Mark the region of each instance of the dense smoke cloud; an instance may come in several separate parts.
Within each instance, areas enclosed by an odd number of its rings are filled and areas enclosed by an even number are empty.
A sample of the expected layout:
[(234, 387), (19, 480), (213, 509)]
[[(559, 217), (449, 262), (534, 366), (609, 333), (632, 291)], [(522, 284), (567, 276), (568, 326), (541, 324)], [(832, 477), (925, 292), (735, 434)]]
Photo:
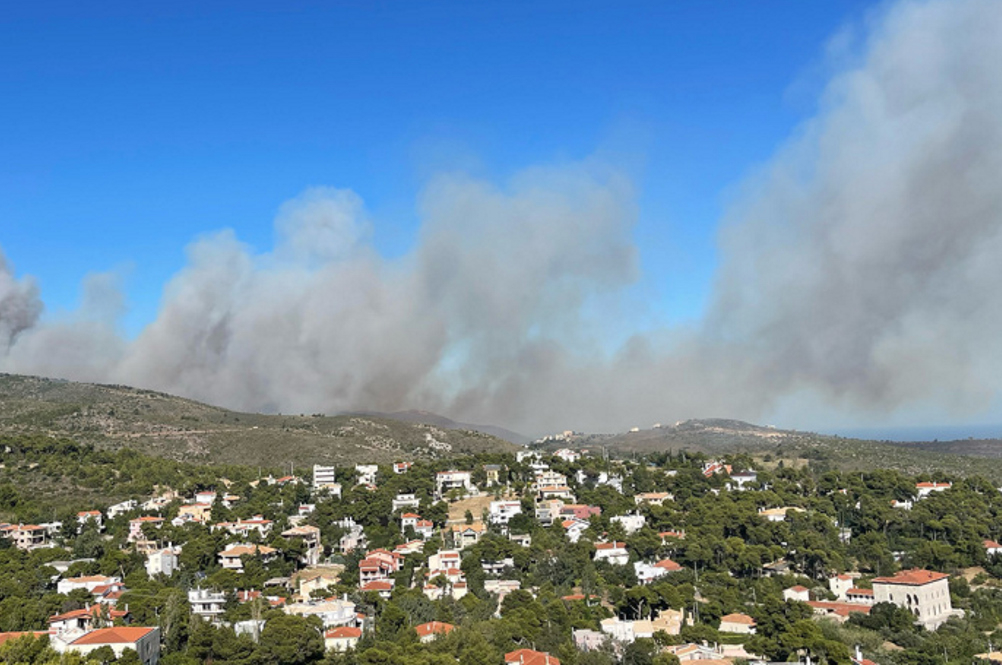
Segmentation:
[(995, 0), (897, 4), (872, 22), (858, 63), (829, 82), (819, 114), (752, 179), (728, 213), (721, 236), (721, 268), (706, 318), (692, 329), (672, 329), (634, 338), (610, 354), (583, 312), (603, 299), (613, 299), (639, 277), (638, 255), (630, 236), (635, 213), (630, 183), (614, 173), (583, 165), (523, 171), (503, 188), (457, 176), (436, 178), (421, 199), (422, 227), (414, 250), (402, 259), (387, 261), (371, 248), (364, 205), (351, 191), (315, 188), (283, 206), (276, 221), (276, 247), (256, 255), (229, 231), (201, 238), (188, 249), (188, 265), (167, 285), (160, 314), (134, 341), (125, 342), (114, 330), (121, 302), (105, 277), (88, 283), (89, 303), (69, 322), (39, 324), (40, 300), (31, 279), (17, 280), (0, 260), (0, 369), (157, 388), (240, 409), (294, 412), (422, 408), (469, 420), (501, 424), (533, 433), (566, 428), (606, 430), (705, 415), (762, 418), (803, 393), (847, 413), (884, 413), (931, 401), (962, 412), (986, 408), (1002, 388), (1002, 291), (1002, 80), (995, 71), (1002, 60), (1002, 15)]

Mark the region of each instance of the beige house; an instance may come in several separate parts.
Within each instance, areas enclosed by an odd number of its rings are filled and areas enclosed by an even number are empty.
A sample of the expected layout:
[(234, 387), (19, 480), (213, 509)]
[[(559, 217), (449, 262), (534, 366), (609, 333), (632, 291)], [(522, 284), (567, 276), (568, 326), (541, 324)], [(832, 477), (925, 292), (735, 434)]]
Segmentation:
[(299, 562), (306, 566), (313, 566), (318, 564), (323, 553), (323, 548), (321, 542), (321, 532), (319, 528), (311, 525), (300, 525), (283, 531), (281, 535), (285, 538), (299, 539), (303, 541), (305, 548), (303, 553)]
[(326, 649), (329, 650), (342, 652), (355, 648), (361, 636), (362, 632), (361, 628), (347, 626), (343, 626), (326, 631), (324, 635)]
[(325, 590), (338, 583), (341, 574), (345, 566), (337, 565), (320, 568), (308, 569), (299, 573), (296, 577), (296, 583), (298, 594), (301, 598), (308, 599), (312, 597), (314, 592)]
[(873, 603), (890, 602), (911, 612), (914, 616), (916, 621), (933, 631), (954, 614), (951, 603), (947, 574), (938, 572), (919, 569), (913, 569), (899, 572), (893, 576), (874, 578), (872, 584), (874, 596)]
[(470, 546), (475, 545), (486, 532), (486, 526), (480, 522), (476, 522), (468, 525), (456, 525), (452, 526), (453, 540), (454, 546), (460, 549)]
[(738, 613), (732, 613), (722, 617), (720, 623), (718, 630), (722, 632), (742, 634), (755, 634), (756, 630), (756, 623), (754, 619), (746, 614)]
[(266, 546), (241, 544), (243, 545), (234, 545), (219, 553), (218, 557), (220, 564), (223, 568), (243, 573), (243, 563), (241, 557), (246, 556), (260, 556), (263, 561), (267, 562), (274, 559), (277, 555), (277, 549)]

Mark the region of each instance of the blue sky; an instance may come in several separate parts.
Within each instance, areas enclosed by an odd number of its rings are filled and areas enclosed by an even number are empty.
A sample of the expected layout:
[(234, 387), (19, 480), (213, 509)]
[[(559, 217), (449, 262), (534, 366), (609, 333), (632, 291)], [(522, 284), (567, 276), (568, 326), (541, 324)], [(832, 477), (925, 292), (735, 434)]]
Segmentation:
[(254, 247), (265, 251), (272, 243), (272, 222), (279, 206), (311, 185), (351, 188), (363, 198), (374, 220), (373, 243), (386, 256), (402, 255), (413, 243), (418, 222), (415, 201), (432, 173), (459, 169), (498, 183), (522, 167), (599, 157), (629, 172), (638, 188), (639, 218), (634, 235), (641, 248), (642, 276), (632, 295), (645, 305), (634, 327), (695, 319), (704, 305), (715, 269), (715, 233), (728, 192), (775, 151), (813, 111), (823, 81), (825, 44), (845, 26), (862, 20), (873, 3), (857, 2), (570, 2), (104, 3), (84, 7), (77, 3), (39, 2), (8, 4), (0, 18), (0, 247), (20, 273), (37, 277), (50, 315), (76, 307), (82, 278), (91, 271), (122, 270), (129, 309), (124, 325), (131, 336), (154, 318), (163, 285), (185, 262), (184, 247), (202, 233), (229, 227)]

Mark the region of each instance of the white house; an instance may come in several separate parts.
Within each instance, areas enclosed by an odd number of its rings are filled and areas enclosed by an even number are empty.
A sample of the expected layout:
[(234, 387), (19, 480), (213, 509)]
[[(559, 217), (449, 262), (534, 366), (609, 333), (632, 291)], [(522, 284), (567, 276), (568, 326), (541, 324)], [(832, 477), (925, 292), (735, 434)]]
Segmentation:
[(90, 593), (97, 587), (105, 586), (113, 584), (120, 584), (122, 580), (118, 577), (112, 577), (100, 575), (93, 575), (89, 576), (82, 576), (74, 578), (61, 579), (57, 584), (57, 593), (65, 595), (76, 589), (84, 589)]
[(604, 560), (613, 565), (625, 565), (629, 559), (629, 555), (626, 549), (626, 544), (623, 542), (612, 542), (608, 543), (599, 543), (595, 544), (595, 553), (593, 559), (594, 561)]
[(731, 474), (727, 484), (737, 491), (742, 491), (748, 488), (745, 485), (757, 483), (757, 471), (750, 470)]
[(326, 491), (332, 496), (341, 497), (342, 485), (335, 480), (336, 472), (336, 466), (313, 465), (313, 478), (312, 487), (314, 492), (322, 491)]
[(359, 622), (354, 603), (346, 599), (347, 598), (286, 604), (281, 609), (287, 614), (306, 617), (315, 616), (320, 618), (325, 629), (333, 628), (339, 626), (357, 626)]
[(226, 600), (225, 592), (218, 592), (207, 589), (196, 588), (188, 592), (188, 599), (192, 614), (198, 616), (207, 621), (213, 622), (217, 622), (219, 618), (224, 612), (224, 607)]
[(865, 605), (874, 605), (875, 592), (871, 589), (859, 588), (853, 587), (846, 592), (846, 601), (850, 603)]
[(108, 507), (107, 512), (108, 519), (113, 519), (119, 515), (129, 512), (136, 509), (138, 505), (137, 500), (128, 500)]
[(848, 590), (854, 587), (855, 583), (855, 579), (852, 575), (846, 574), (840, 574), (829, 578), (828, 582), (829, 588), (836, 597), (841, 600), (845, 600)]
[(59, 653), (74, 652), (85, 655), (106, 646), (112, 649), (116, 657), (121, 657), (127, 648), (135, 651), (143, 665), (158, 665), (160, 650), (160, 632), (158, 627), (116, 626), (92, 630), (81, 635), (72, 633), (50, 636), (50, 646)]
[(788, 588), (783, 591), (783, 599), (789, 601), (797, 601), (806, 602), (810, 601), (810, 593), (808, 588), (800, 585), (795, 585), (795, 586)]
[(670, 559), (665, 559), (652, 564), (641, 562), (634, 562), (634, 568), (638, 581), (642, 584), (648, 584), (659, 578), (674, 572), (679, 572), (685, 569), (681, 565)]
[(103, 514), (97, 510), (92, 511), (83, 511), (77, 513), (78, 532), (82, 531), (83, 527), (89, 522), (94, 523), (98, 530), (103, 530)]
[(520, 501), (506, 500), (492, 501), (489, 507), (488, 520), (491, 524), (500, 525), (507, 525), (511, 518), (522, 513), (522, 507)]
[(947, 482), (920, 482), (916, 484), (916, 493), (919, 500), (927, 497), (934, 492), (941, 492), (951, 488), (953, 483)]
[(391, 503), (391, 508), (393, 512), (407, 508), (418, 508), (420, 504), (420, 500), (412, 493), (398, 493)]
[(541, 461), (542, 456), (540, 452), (536, 450), (521, 450), (516, 452), (516, 460), (520, 463), (537, 461)]
[(610, 522), (616, 522), (621, 524), (628, 535), (637, 532), (645, 525), (646, 519), (643, 515), (637, 514), (628, 514), (610, 518)]
[(573, 463), (580, 459), (581, 455), (579, 452), (566, 448), (562, 448), (553, 453), (554, 456), (561, 459), (567, 463)]
[(459, 490), (466, 494), (476, 494), (477, 490), (472, 483), (470, 471), (463, 471), (452, 470), (436, 473), (436, 491), (438, 496), (443, 496), (451, 490)]
[(168, 548), (166, 549), (159, 549), (147, 555), (147, 560), (145, 565), (147, 573), (151, 577), (161, 574), (170, 577), (178, 567), (178, 552), (173, 549)]
[(562, 525), (566, 534), (571, 543), (577, 543), (585, 531), (589, 528), (590, 524), (589, 521), (573, 518), (562, 521)]
[(378, 465), (356, 465), (355, 470), (358, 476), (357, 484), (362, 485), (375, 485), (378, 473)]

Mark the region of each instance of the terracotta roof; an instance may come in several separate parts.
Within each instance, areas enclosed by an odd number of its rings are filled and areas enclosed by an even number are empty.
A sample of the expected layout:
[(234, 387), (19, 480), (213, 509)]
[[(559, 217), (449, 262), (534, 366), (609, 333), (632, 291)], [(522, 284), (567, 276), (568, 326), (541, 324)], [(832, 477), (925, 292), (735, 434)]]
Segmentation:
[(625, 542), (614, 542), (610, 543), (599, 543), (595, 544), (595, 549), (598, 550), (625, 549), (626, 545)]
[(810, 590), (805, 587), (800, 585), (796, 585), (792, 587), (791, 586), (789, 590), (799, 593), (801, 593), (805, 591), (809, 591)]
[(916, 484), (916, 488), (950, 488), (953, 484), (949, 482), (920, 482)]
[(476, 522), (472, 524), (456, 525), (452, 525), (452, 531), (460, 533), (471, 530), (477, 533), (485, 531), (487, 526), (480, 522)]
[(841, 602), (823, 601), (809, 601), (807, 604), (816, 609), (822, 609), (833, 613), (840, 616), (847, 616), (854, 612), (869, 614), (871, 608), (869, 605), (865, 605)]
[(438, 621), (429, 622), (414, 627), (419, 637), (425, 637), (434, 634), (447, 634), (456, 628), (451, 624)]
[[(102, 609), (101, 604), (95, 604), (89, 608), (80, 609), (53, 616), (48, 619), (49, 623), (81, 618), (96, 617), (100, 616)], [(124, 610), (109, 609), (109, 616), (112, 618), (121, 618), (127, 616), (128, 612)]]
[(419, 515), (415, 513), (409, 512), (401, 515), (401, 518), (405, 518), (420, 519), (420, 515)]
[(521, 665), (560, 665), (560, 660), (546, 653), (527, 649), (521, 649), (505, 654), (505, 663), (517, 663)]
[(674, 572), (683, 570), (683, 566), (675, 562), (670, 559), (664, 559), (653, 565), (656, 567), (661, 568), (665, 570), (670, 572)]
[(873, 583), (915, 585), (921, 585), (948, 578), (949, 575), (939, 572), (920, 569), (913, 569), (905, 571), (901, 571), (891, 577), (878, 577), (873, 579)]
[(339, 639), (360, 638), (362, 633), (361, 628), (351, 627), (339, 627), (328, 631), (325, 634), (325, 638), (330, 639)]
[(721, 617), (721, 624), (725, 623), (729, 623), (747, 625), (751, 626), (756, 624), (755, 620), (751, 617), (745, 614), (739, 613), (733, 613)]
[(858, 588), (851, 588), (847, 591), (847, 595), (852, 595), (873, 596), (874, 593), (872, 589)]
[(152, 632), (156, 628), (146, 627), (111, 627), (97, 629), (86, 634), (71, 643), (75, 645), (124, 644), (134, 643)]
[(983, 540), (983, 544), (986, 549), (997, 549), (1002, 547), (997, 541), (989, 540)]
[(260, 554), (264, 555), (274, 553), (277, 549), (261, 545), (235, 545), (221, 552), (219, 556), (232, 557), (237, 557), (245, 555), (249, 555)]
[(360, 587), (359, 591), (389, 591), (393, 589), (393, 584), (387, 581), (381, 580), (374, 580), (376, 581), (371, 581)]

